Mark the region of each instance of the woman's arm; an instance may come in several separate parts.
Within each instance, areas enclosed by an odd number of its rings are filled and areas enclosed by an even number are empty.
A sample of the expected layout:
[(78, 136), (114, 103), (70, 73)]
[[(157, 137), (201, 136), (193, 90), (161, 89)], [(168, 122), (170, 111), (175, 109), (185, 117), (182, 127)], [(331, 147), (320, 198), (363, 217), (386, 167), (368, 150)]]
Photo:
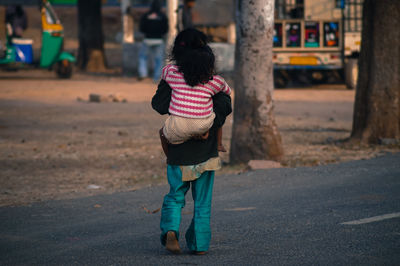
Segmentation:
[(167, 114), (168, 114), (168, 111), (171, 98), (171, 93), (172, 89), (171, 88), (166, 81), (162, 80), (161, 80), (158, 86), (158, 88), (155, 95), (153, 96), (151, 104), (152, 104), (152, 108), (162, 115)]
[(224, 125), (227, 116), (232, 113), (231, 97), (223, 92), (220, 92), (213, 96), (213, 104), (214, 112), (216, 115), (213, 126), (220, 127)]

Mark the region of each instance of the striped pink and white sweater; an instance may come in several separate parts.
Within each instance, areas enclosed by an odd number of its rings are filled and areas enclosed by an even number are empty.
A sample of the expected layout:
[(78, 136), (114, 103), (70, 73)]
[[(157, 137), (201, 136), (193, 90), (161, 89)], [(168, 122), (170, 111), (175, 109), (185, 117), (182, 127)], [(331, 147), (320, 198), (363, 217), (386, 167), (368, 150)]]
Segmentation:
[(193, 87), (186, 84), (183, 74), (179, 71), (177, 66), (169, 64), (162, 69), (162, 79), (168, 83), (172, 89), (170, 106), (169, 107), (169, 114), (187, 118), (207, 118), (213, 113), (213, 107), (212, 96), (222, 91), (230, 96), (231, 89), (224, 79), (218, 75), (214, 75), (212, 80), (211, 80), (205, 84), (199, 84)]

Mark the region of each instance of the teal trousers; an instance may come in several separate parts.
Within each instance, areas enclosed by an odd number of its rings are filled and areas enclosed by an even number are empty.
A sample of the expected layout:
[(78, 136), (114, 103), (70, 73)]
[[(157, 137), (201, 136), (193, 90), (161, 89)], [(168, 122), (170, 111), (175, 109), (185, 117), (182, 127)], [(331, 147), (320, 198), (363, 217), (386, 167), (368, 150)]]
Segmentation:
[(170, 191), (164, 198), (161, 214), (161, 218), (160, 227), (162, 232), (161, 235), (161, 243), (165, 246), (165, 236), (168, 231), (174, 231), (179, 239), (179, 230), (181, 219), (181, 211), (185, 204), (185, 196), (191, 185), (192, 189), (192, 195), (194, 202), (194, 214), (190, 225), (185, 235), (187, 246), (191, 251), (208, 251), (211, 235), (210, 221), (212, 194), (214, 179), (214, 171), (206, 171), (197, 179), (193, 181), (182, 181), (182, 173), (179, 166), (167, 165), (167, 176), (170, 187)]

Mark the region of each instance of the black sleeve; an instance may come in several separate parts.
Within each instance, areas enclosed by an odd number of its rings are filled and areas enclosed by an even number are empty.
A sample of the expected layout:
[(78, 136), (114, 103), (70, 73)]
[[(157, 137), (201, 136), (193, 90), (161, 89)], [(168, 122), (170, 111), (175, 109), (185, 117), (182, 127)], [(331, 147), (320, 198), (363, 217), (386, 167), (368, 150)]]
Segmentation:
[(231, 97), (223, 92), (219, 92), (219, 93), (213, 96), (213, 100), (214, 112), (216, 116), (214, 120), (214, 126), (219, 127), (223, 126), (225, 122), (227, 116), (232, 113)]
[(171, 93), (172, 89), (171, 88), (166, 81), (162, 80), (161, 80), (158, 86), (156, 93), (153, 97), (151, 102), (152, 108), (156, 111), (161, 115), (168, 114), (169, 105), (171, 98)]

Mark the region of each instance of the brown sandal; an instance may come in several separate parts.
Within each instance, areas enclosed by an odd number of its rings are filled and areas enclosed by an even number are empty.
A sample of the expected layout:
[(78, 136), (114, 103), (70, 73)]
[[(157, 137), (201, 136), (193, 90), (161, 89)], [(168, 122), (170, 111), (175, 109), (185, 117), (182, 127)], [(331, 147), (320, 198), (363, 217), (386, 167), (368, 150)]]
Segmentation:
[(174, 231), (168, 231), (166, 237), (166, 249), (172, 253), (175, 254), (180, 254), (181, 252), (181, 251), (178, 240), (177, 239), (176, 235)]

